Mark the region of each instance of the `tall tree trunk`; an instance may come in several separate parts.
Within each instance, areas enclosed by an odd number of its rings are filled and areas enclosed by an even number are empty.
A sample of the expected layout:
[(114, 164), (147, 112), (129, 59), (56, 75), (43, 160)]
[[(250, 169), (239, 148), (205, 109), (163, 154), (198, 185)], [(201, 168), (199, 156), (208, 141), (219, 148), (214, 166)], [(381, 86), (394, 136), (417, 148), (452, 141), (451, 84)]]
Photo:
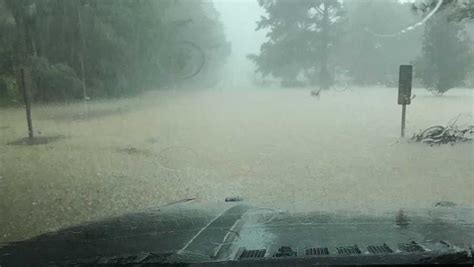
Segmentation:
[(84, 33), (83, 29), (81, 12), (80, 7), (80, 2), (77, 6), (78, 22), (78, 26), (80, 38), (80, 42), (81, 42), (79, 55), (81, 71), (81, 75), (83, 94), (83, 98), (86, 102), (88, 98), (87, 93), (84, 62), (84, 52), (85, 48)]
[(13, 15), (15, 22), (16, 33), (15, 40), (16, 45), (15, 52), (15, 63), (16, 67), (27, 64), (28, 56), (28, 31), (25, 10), (24, 2), (21, 0), (6, 0), (5, 2), (11, 11)]

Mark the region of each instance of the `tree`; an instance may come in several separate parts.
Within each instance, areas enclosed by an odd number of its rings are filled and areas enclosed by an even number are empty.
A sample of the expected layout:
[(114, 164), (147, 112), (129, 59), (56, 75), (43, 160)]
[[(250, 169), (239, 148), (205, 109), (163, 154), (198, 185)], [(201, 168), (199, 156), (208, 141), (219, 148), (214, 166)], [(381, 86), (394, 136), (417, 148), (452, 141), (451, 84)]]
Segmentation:
[(420, 78), (424, 85), (430, 90), (437, 94), (441, 95), (453, 87), (463, 85), (465, 77), (473, 63), (472, 43), (464, 30), (463, 24), (447, 21), (450, 15), (449, 10), (445, 10), (436, 14), (427, 22), (424, 34), (422, 55), (415, 63), (416, 77)]
[(266, 10), (267, 15), (261, 17), (256, 30), (269, 29), (267, 36), (269, 40), (262, 45), (259, 55), (249, 55), (249, 59), (257, 65), (257, 71), (264, 76), (270, 75), (282, 79), (283, 83), (294, 83), (301, 74), (311, 82), (318, 82), (321, 88), (327, 89), (333, 81), (329, 66), (331, 53), (335, 43), (342, 14), (342, 3), (337, 0), (299, 0), (295, 1), (283, 0), (259, 0), (259, 4)]
[(350, 0), (344, 2), (346, 11), (346, 30), (339, 43), (335, 56), (340, 65), (340, 69), (345, 72), (350, 82), (359, 85), (370, 85), (383, 84), (393, 86), (398, 78), (397, 67), (402, 64), (407, 64), (417, 57), (421, 50), (421, 39), (423, 31), (422, 27), (413, 30), (402, 34), (394, 34), (417, 22), (421, 19), (410, 12), (411, 4), (404, 4), (397, 0), (371, 1)]
[(13, 48), (15, 36), (14, 35), (14, 30), (15, 30), (13, 18), (11, 13), (10, 13), (2, 0), (0, 0), (0, 53), (0, 74), (13, 75)]
[[(319, 57), (320, 61), (320, 66), (319, 79), (320, 85), (322, 89), (327, 89), (331, 86), (333, 82), (333, 78), (329, 71), (328, 66), (328, 60), (330, 53), (330, 46), (333, 45), (334, 36), (331, 36), (331, 31), (332, 25), (338, 22), (342, 12), (342, 6), (340, 2), (336, 0), (324, 0), (320, 1), (317, 1), (311, 10), (316, 10), (312, 16), (315, 20), (314, 25), (321, 36), (320, 41)], [(317, 25), (321, 24), (320, 29), (317, 29)]]
[(427, 13), (434, 9), (438, 5), (439, 1), (442, 1), (439, 11), (442, 11), (448, 9), (447, 16), (449, 20), (455, 21), (470, 20), (474, 19), (474, 1), (466, 0), (426, 0), (425, 2), (417, 3), (413, 4), (413, 11), (420, 11), (423, 13)]
[(9, 89), (9, 86), (11, 78), (14, 74), (14, 53), (13, 55), (14, 50), (15, 30), (13, 18), (11, 14), (8, 10), (3, 0), (0, 0), (0, 102), (5, 103), (7, 99), (11, 97), (12, 93)]
[(188, 1), (162, 0), (158, 1), (142, 0), (0, 0), (0, 70), (0, 77), (13, 75), (12, 69), (24, 64), (32, 66), (34, 79), (33, 96), (36, 101), (61, 101), (89, 97), (109, 97), (130, 95), (146, 90), (160, 88), (180, 82), (180, 76), (175, 73), (193, 64), (196, 59), (192, 57), (188, 47), (181, 45), (185, 42), (194, 44), (205, 57), (205, 68), (201, 73), (200, 78), (208, 78), (223, 62), (229, 51), (223, 28), (211, 3), (202, 0)]

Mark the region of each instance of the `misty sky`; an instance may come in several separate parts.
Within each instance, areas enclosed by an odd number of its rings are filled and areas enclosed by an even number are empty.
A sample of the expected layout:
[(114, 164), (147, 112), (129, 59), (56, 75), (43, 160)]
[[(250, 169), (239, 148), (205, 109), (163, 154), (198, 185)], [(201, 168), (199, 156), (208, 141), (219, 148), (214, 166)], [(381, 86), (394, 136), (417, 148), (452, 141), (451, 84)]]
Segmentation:
[(253, 53), (258, 52), (260, 44), (264, 41), (265, 33), (255, 31), (256, 25), (257, 22), (264, 13), (263, 9), (259, 6), (255, 0), (214, 0), (216, 8), (221, 15), (221, 19), (224, 25), (227, 36), (233, 45), (233, 52), (238, 53), (242, 52), (249, 53)]
[(248, 77), (253, 73), (254, 67), (247, 59), (246, 55), (250, 53), (257, 53), (261, 44), (265, 39), (265, 33), (261, 31), (257, 32), (255, 30), (257, 22), (264, 11), (255, 0), (213, 0), (216, 8), (221, 15), (221, 19), (224, 25), (227, 38), (232, 44), (232, 54), (227, 65), (233, 67), (228, 69), (228, 79), (225, 79), (228, 86), (233, 87), (237, 87), (244, 84), (240, 83), (245, 80), (249, 81)]

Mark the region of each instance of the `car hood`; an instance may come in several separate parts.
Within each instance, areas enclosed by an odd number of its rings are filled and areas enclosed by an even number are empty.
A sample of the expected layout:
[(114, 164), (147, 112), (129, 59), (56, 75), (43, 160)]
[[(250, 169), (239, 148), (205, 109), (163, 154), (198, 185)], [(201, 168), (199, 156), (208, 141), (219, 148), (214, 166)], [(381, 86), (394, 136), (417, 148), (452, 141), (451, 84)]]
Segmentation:
[(362, 214), (354, 212), (326, 212), (320, 211), (296, 212), (251, 206), (243, 202), (203, 203), (190, 199), (159, 208), (80, 225), (41, 235), (33, 239), (5, 244), (0, 250), (0, 264), (12, 265), (66, 263), (136, 263), (151, 262), (155, 263), (168, 262), (193, 263), (236, 262), (271, 259), (292, 259), (314, 257), (319, 260), (341, 259), (345, 257), (364, 257), (386, 255), (394, 255), (411, 261), (411, 257), (418, 255), (418, 259), (431, 258), (448, 253), (456, 253), (465, 259), (471, 259), (474, 240), (474, 208), (462, 207), (449, 203), (439, 203), (431, 208), (423, 210), (410, 210), (373, 214)]

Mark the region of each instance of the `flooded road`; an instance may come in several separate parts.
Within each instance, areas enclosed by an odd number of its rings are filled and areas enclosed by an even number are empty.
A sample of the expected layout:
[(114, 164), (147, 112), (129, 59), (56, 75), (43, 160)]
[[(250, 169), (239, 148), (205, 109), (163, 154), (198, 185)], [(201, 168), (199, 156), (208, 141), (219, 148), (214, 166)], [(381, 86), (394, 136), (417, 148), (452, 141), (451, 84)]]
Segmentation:
[[(182, 199), (195, 197), (202, 201), (222, 201), (229, 196), (240, 196), (251, 204), (298, 210), (357, 210), (370, 212), (389, 209), (430, 207), (437, 201), (447, 201), (474, 206), (473, 143), (437, 146), (411, 143), (399, 139), (401, 107), (397, 105), (397, 90), (384, 88), (354, 89), (324, 91), (319, 99), (310, 97), (309, 90), (286, 90), (276, 89), (186, 92), (172, 91), (152, 93), (138, 98), (57, 106), (34, 106), (33, 111), (34, 124), (38, 136), (62, 137), (45, 145), (30, 146), (6, 145), (26, 135), (24, 113), (22, 109), (0, 109), (0, 242), (23, 239), (47, 231), (77, 223), (157, 206)], [(417, 96), (407, 110), (407, 136), (433, 125), (444, 125), (461, 113), (464, 121), (472, 120), (474, 91), (457, 89), (442, 97), (433, 96), (423, 90), (413, 90)]]

